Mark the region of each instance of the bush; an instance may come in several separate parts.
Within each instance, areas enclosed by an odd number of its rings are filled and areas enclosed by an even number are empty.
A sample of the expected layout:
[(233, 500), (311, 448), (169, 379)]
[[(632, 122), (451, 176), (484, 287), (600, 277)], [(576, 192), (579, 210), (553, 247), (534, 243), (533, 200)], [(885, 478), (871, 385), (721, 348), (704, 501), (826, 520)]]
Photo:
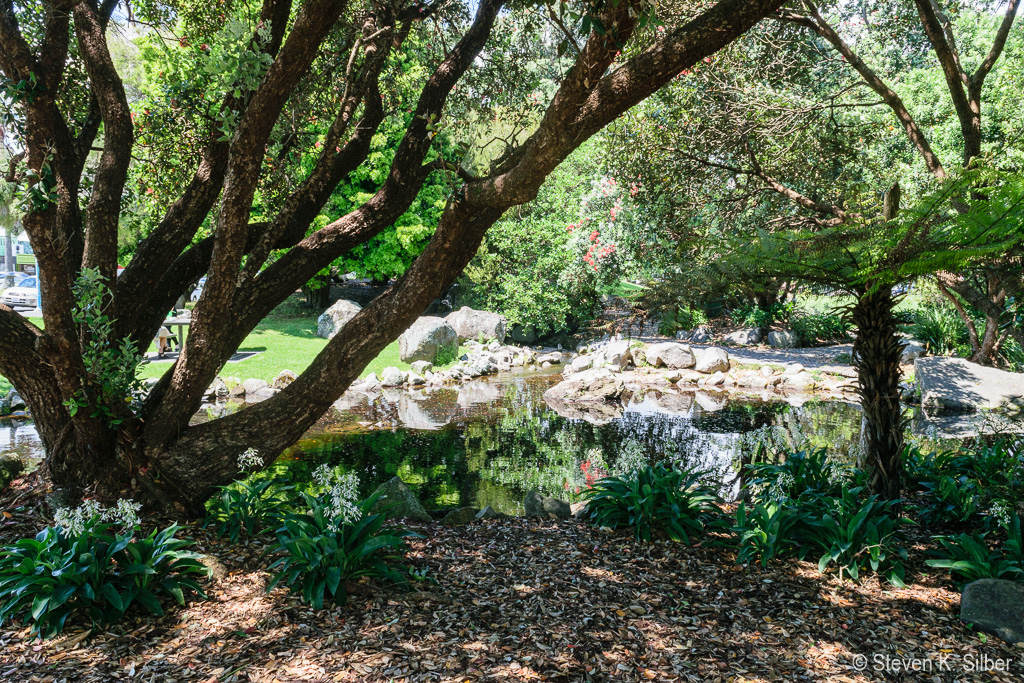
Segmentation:
[(294, 487), (278, 485), (274, 480), (265, 479), (260, 481), (238, 481), (220, 488), (220, 494), (214, 497), (208, 505), (209, 512), (204, 523), (204, 527), (215, 523), (218, 536), (228, 536), (234, 544), (243, 535), (249, 539), (277, 526), (283, 519), (288, 502), (287, 492)]
[(790, 326), (804, 345), (812, 345), (816, 343), (830, 342), (848, 339), (850, 330), (852, 326), (846, 317), (840, 314), (829, 312), (800, 312), (790, 317)]
[(322, 609), (325, 594), (339, 604), (348, 600), (344, 582), (362, 577), (387, 579), (400, 584), (405, 582), (405, 576), (388, 566), (385, 551), (405, 548), (403, 538), (414, 534), (405, 530), (384, 531), (385, 514), (368, 512), (379, 497), (376, 493), (356, 505), (357, 515), (345, 515), (324, 496), (318, 498), (306, 493), (301, 493), (309, 508), (308, 514), (288, 515), (276, 533), (278, 543), (276, 551), (286, 554), (270, 565), (270, 571), (277, 570), (267, 590), (282, 582), (294, 592), (301, 593), (302, 600), (317, 609)]
[(765, 329), (775, 322), (788, 323), (795, 309), (795, 303), (791, 302), (773, 304), (769, 308), (765, 309), (753, 304), (741, 305), (730, 311), (730, 316), (735, 324), (746, 327)]
[(1007, 537), (1000, 549), (990, 549), (985, 540), (985, 534), (977, 535), (961, 534), (949, 537), (939, 535), (933, 539), (942, 547), (932, 553), (939, 557), (925, 563), (931, 567), (947, 569), (954, 581), (962, 585), (978, 579), (991, 578), (1019, 581), (1024, 580), (1024, 542), (1022, 538), (1020, 517), (1014, 513), (1005, 525)]
[(205, 593), (190, 576), (209, 573), (197, 554), (184, 550), (191, 542), (173, 537), (180, 527), (173, 525), (141, 539), (112, 532), (114, 524), (104, 523), (97, 514), (74, 530), (51, 526), (40, 531), (34, 539), (23, 539), (0, 550), (0, 601), (6, 600), (0, 608), (0, 622), (26, 612), (32, 624), (32, 634), (46, 639), (61, 632), (69, 615), (86, 612), (94, 627), (105, 627), (120, 620), (135, 602), (156, 615), (164, 614), (159, 599), (166, 594), (184, 605), (184, 590), (188, 589), (205, 598)]
[(839, 495), (845, 485), (852, 483), (859, 475), (858, 471), (831, 461), (825, 448), (808, 451), (804, 450), (790, 453), (778, 463), (757, 463), (747, 465), (746, 471), (751, 490), (756, 496), (767, 500), (796, 499), (807, 493), (814, 493), (826, 495)]
[(584, 494), (587, 504), (586, 513), (596, 525), (613, 528), (632, 527), (638, 540), (650, 541), (656, 533), (664, 533), (671, 539), (689, 544), (692, 538), (702, 535), (706, 526), (718, 512), (715, 502), (719, 499), (713, 488), (701, 483), (702, 473), (692, 470), (678, 470), (661, 462), (620, 476), (611, 476), (599, 480)]
[(809, 530), (805, 541), (824, 550), (817, 567), (823, 574), (832, 563), (838, 566), (840, 580), (846, 575), (856, 581), (866, 568), (883, 575), (891, 583), (899, 587), (904, 586), (906, 552), (899, 544), (898, 527), (907, 520), (894, 516), (893, 508), (897, 501), (880, 500), (875, 494), (862, 500), (864, 489), (855, 487), (843, 490), (841, 496), (827, 499), (829, 510), (819, 518), (809, 522)]
[(660, 318), (658, 328), (659, 334), (666, 336), (674, 336), (678, 330), (690, 330), (708, 324), (708, 318), (702, 310), (688, 307), (680, 307), (673, 310), (665, 311)]
[(951, 354), (964, 355), (970, 351), (969, 335), (965, 324), (955, 310), (946, 307), (929, 305), (915, 310), (912, 315), (913, 322), (909, 325), (908, 332), (916, 339), (926, 346), (929, 353), (937, 355), (947, 355)]
[(955, 478), (951, 476), (942, 476), (936, 481), (924, 482), (923, 486), (926, 492), (925, 501), (920, 507), (919, 512), (922, 521), (931, 524), (945, 524), (966, 522), (973, 518), (984, 509), (984, 499), (975, 482), (965, 476)]
[(744, 503), (740, 503), (736, 512), (736, 520), (732, 530), (736, 537), (737, 563), (756, 561), (764, 567), (772, 560), (792, 553), (800, 548), (798, 529), (800, 522), (800, 517), (795, 506), (786, 501), (775, 501), (768, 503), (755, 503), (749, 510)]

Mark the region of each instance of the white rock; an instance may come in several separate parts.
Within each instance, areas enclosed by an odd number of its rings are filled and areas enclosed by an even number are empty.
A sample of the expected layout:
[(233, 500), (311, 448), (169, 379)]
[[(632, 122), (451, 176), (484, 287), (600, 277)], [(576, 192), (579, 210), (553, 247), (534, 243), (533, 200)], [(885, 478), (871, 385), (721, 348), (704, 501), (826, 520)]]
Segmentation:
[(338, 300), (327, 309), (317, 318), (317, 336), (322, 338), (331, 339), (341, 330), (344, 325), (359, 313), (361, 307), (354, 302), (346, 300)]
[(709, 347), (700, 352), (696, 360), (695, 368), (698, 372), (709, 374), (720, 371), (724, 372), (729, 370), (729, 353), (720, 347)]

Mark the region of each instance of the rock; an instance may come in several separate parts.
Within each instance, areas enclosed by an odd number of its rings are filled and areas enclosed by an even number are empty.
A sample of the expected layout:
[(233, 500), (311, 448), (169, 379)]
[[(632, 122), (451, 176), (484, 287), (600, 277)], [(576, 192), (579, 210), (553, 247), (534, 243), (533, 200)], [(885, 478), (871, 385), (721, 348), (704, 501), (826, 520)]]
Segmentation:
[(411, 367), (414, 372), (420, 375), (424, 375), (428, 372), (433, 370), (433, 366), (431, 362), (423, 360), (412, 362)]
[(785, 386), (800, 390), (806, 390), (814, 388), (817, 382), (809, 372), (801, 371), (791, 375), (785, 376)]
[[(601, 354), (604, 363), (615, 367), (621, 370), (625, 370), (628, 366), (632, 358), (632, 350), (628, 341), (612, 341), (606, 345)], [(597, 365), (596, 359), (594, 364)]]
[(501, 513), (496, 511), (490, 506), (486, 506), (476, 514), (476, 519), (484, 520), (489, 519), (506, 517)]
[(450, 511), (441, 519), (441, 523), (447, 525), (464, 525), (476, 520), (481, 511), (475, 507), (462, 507)]
[(618, 398), (622, 393), (624, 386), (623, 381), (605, 368), (596, 368), (575, 374), (547, 390), (544, 395), (545, 400), (551, 398), (566, 401), (609, 401)]
[(709, 377), (705, 383), (706, 386), (718, 386), (722, 385), (725, 381), (726, 377), (725, 373), (721, 371), (716, 371)]
[(1010, 644), (1024, 643), (1024, 584), (1002, 579), (982, 579), (967, 584), (962, 592), (960, 615), (961, 621), (972, 625), (974, 629), (993, 635)]
[(760, 329), (754, 328), (739, 330), (729, 334), (724, 337), (725, 341), (734, 344), (741, 346), (746, 346), (759, 344), (762, 339), (762, 334)]
[(586, 501), (579, 502), (570, 504), (570, 509), (573, 517), (579, 519), (585, 519), (587, 516), (586, 510), (588, 502)]
[(23, 462), (17, 454), (13, 453), (5, 453), (0, 458), (0, 490), (4, 489), (24, 471), (25, 467)]
[(534, 362), (541, 365), (545, 363), (555, 364), (559, 364), (562, 362), (563, 354), (557, 350), (553, 352), (547, 353), (537, 356)]
[(380, 381), (382, 387), (395, 387), (400, 386), (405, 383), (406, 375), (400, 370), (393, 366), (388, 366), (382, 371)]
[(381, 389), (381, 382), (375, 372), (371, 372), (365, 379), (363, 383), (363, 389), (367, 391), (375, 391)]
[(244, 397), (246, 393), (244, 385), (240, 383), (236, 383), (229, 388), (229, 395), (233, 397)]
[(915, 359), (915, 376), (923, 408), (945, 408), (959, 410), (1004, 409), (1024, 409), (1024, 373), (1015, 373), (975, 364), (964, 359), (938, 356), (928, 356)]
[(570, 420), (582, 420), (598, 426), (608, 424), (622, 416), (623, 412), (622, 406), (618, 403), (599, 401), (588, 401), (568, 402), (555, 398), (545, 397), (546, 404), (560, 416)]
[(558, 499), (541, 495), (537, 490), (531, 489), (526, 495), (524, 501), (524, 510), (526, 516), (536, 516), (560, 519), (566, 519), (572, 517), (572, 511), (569, 504)]
[(402, 361), (408, 363), (416, 361), (427, 361), (433, 364), (443, 364), (455, 358), (458, 352), (458, 337), (453, 327), (442, 318), (430, 317), (419, 317), (399, 338), (399, 354)]
[(798, 336), (793, 330), (774, 330), (769, 333), (767, 340), (770, 347), (777, 348), (796, 348), (800, 346), (800, 341)]
[(711, 329), (705, 326), (702, 326), (695, 329), (688, 339), (692, 343), (708, 343), (712, 341), (713, 337)]
[(783, 374), (788, 375), (796, 374), (805, 370), (805, 366), (799, 363), (792, 363), (786, 367)]
[(759, 374), (763, 377), (770, 377), (774, 375), (774, 370), (769, 366), (761, 366), (759, 370)]
[(903, 344), (901, 359), (901, 364), (911, 364), (918, 358), (924, 357), (927, 353), (926, 348), (921, 344), (915, 341), (908, 341)]
[(428, 514), (409, 488), (399, 477), (395, 476), (378, 487), (375, 492), (381, 494), (370, 510), (375, 513), (385, 510), (389, 518), (410, 518), (422, 521), (432, 521), (432, 517)]
[(696, 359), (695, 368), (698, 372), (705, 374), (711, 374), (719, 371), (726, 372), (729, 370), (729, 355), (727, 351), (718, 347), (709, 347), (700, 352)]
[(282, 389), (288, 386), (298, 378), (298, 374), (286, 369), (281, 371), (271, 384), (272, 387), (278, 389)]
[(206, 393), (206, 397), (212, 399), (220, 397), (225, 397), (230, 393), (226, 383), (222, 378), (218, 376), (213, 381), (208, 388)]
[(250, 378), (244, 381), (242, 384), (247, 395), (254, 394), (263, 389), (269, 387), (269, 384), (265, 381), (261, 379)]
[(332, 339), (348, 321), (352, 319), (362, 309), (357, 303), (346, 300), (338, 300), (327, 309), (317, 318), (317, 336), (326, 339)]
[(504, 316), (497, 313), (482, 311), (477, 311), (468, 307), (464, 307), (448, 315), (445, 319), (456, 332), (460, 341), (484, 339), (493, 339), (503, 344), (506, 334), (507, 321)]
[(593, 357), (588, 355), (579, 356), (572, 361), (567, 368), (567, 372), (570, 374), (578, 373), (592, 368), (593, 364)]
[(692, 333), (692, 330), (677, 330), (675, 337), (677, 340), (684, 341), (689, 339)]
[(671, 369), (681, 369), (693, 367), (696, 363), (695, 355), (689, 345), (669, 342), (650, 345), (646, 350), (646, 362), (655, 367), (667, 367)]
[[(703, 391), (697, 391), (695, 394), (695, 400), (702, 410), (706, 412), (713, 412), (721, 410), (725, 408), (728, 402), (726, 397), (720, 395), (713, 395)], [(716, 394), (720, 394), (722, 392), (716, 392)]]
[(512, 327), (510, 334), (513, 341), (518, 344), (531, 344), (537, 341), (537, 333), (535, 327), (532, 325), (524, 326), (518, 324)]
[(207, 554), (200, 554), (197, 559), (200, 563), (206, 567), (208, 577), (215, 580), (219, 580), (225, 578), (229, 575), (228, 569), (220, 559), (213, 555)]
[(663, 375), (665, 380), (670, 383), (674, 383), (678, 382), (682, 379), (683, 375), (679, 370), (671, 370)]

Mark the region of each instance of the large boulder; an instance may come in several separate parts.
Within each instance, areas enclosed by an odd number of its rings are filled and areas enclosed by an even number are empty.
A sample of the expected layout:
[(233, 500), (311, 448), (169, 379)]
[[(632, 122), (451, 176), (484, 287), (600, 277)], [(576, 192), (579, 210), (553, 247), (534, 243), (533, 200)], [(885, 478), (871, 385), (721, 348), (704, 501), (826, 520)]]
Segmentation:
[(713, 334), (710, 328), (706, 326), (702, 326), (695, 329), (690, 335), (688, 340), (692, 343), (707, 343), (711, 342), (713, 338)]
[(409, 488), (399, 477), (395, 476), (378, 487), (375, 492), (381, 494), (370, 510), (374, 513), (386, 510), (389, 517), (400, 518), (409, 518), (429, 522), (433, 519), (426, 511)]
[(297, 374), (287, 369), (284, 369), (277, 375), (271, 384), (272, 387), (276, 389), (282, 389), (288, 386), (298, 378)]
[(388, 366), (381, 372), (380, 382), (382, 387), (395, 387), (400, 386), (405, 383), (406, 377), (405, 373), (393, 366)]
[(922, 406), (926, 408), (944, 408), (957, 410), (1018, 409), (1024, 408), (1024, 374), (1005, 371), (972, 363), (964, 359), (939, 356), (928, 356), (915, 359), (915, 376), (920, 393)]
[(25, 469), (24, 463), (18, 455), (13, 453), (7, 453), (0, 456), (0, 490), (6, 488), (9, 483), (20, 475)]
[(595, 368), (574, 374), (545, 392), (544, 398), (566, 401), (609, 401), (618, 398), (624, 389), (624, 384), (620, 378), (605, 368)]
[(512, 327), (510, 335), (512, 340), (518, 344), (531, 344), (537, 341), (537, 335), (535, 327), (532, 325), (524, 326), (518, 324)]
[(967, 584), (962, 592), (960, 616), (961, 621), (972, 624), (975, 629), (993, 635), (1010, 644), (1024, 643), (1024, 584), (1002, 579), (982, 579)]
[(632, 360), (632, 349), (628, 341), (621, 340), (619, 341), (612, 341), (606, 344), (600, 353), (599, 359), (595, 358), (595, 366), (607, 364), (621, 370), (626, 369)]
[(242, 384), (246, 395), (254, 395), (261, 390), (265, 389), (270, 386), (265, 380), (253, 378), (245, 380)]
[(756, 328), (749, 328), (732, 332), (724, 337), (725, 341), (736, 345), (743, 346), (756, 345), (760, 343), (762, 339), (762, 333), (760, 329)]
[(927, 353), (926, 348), (921, 344), (915, 341), (905, 341), (902, 345), (901, 364), (912, 364), (918, 358), (924, 357)]
[(585, 371), (591, 369), (593, 366), (593, 356), (589, 355), (580, 355), (573, 359), (565, 371), (566, 374), (573, 374)]
[(798, 336), (793, 330), (774, 330), (769, 333), (767, 340), (770, 347), (777, 348), (796, 348), (800, 346), (800, 341)]
[(326, 339), (332, 339), (348, 321), (352, 319), (362, 309), (357, 303), (346, 300), (338, 300), (327, 309), (317, 318), (317, 336)]
[(399, 354), (402, 361), (408, 363), (416, 361), (428, 361), (433, 364), (442, 364), (454, 359), (458, 352), (458, 337), (454, 328), (442, 318), (430, 317), (420, 317), (399, 338)]
[(705, 374), (712, 374), (716, 372), (728, 372), (730, 366), (729, 361), (729, 355), (727, 351), (718, 347), (708, 347), (699, 353), (696, 359), (695, 367), (696, 371)]
[(671, 369), (681, 369), (693, 367), (696, 363), (695, 355), (689, 345), (670, 342), (651, 345), (647, 348), (645, 354), (647, 363), (656, 367), (667, 367)]
[(504, 316), (493, 312), (479, 311), (466, 307), (462, 308), (448, 315), (445, 319), (456, 332), (460, 341), (484, 339), (493, 339), (503, 343), (506, 335), (507, 322)]
[(570, 505), (564, 501), (552, 497), (544, 496), (534, 489), (531, 489), (526, 495), (524, 501), (524, 511), (526, 516), (536, 516), (563, 519), (569, 519), (572, 515), (572, 511)]

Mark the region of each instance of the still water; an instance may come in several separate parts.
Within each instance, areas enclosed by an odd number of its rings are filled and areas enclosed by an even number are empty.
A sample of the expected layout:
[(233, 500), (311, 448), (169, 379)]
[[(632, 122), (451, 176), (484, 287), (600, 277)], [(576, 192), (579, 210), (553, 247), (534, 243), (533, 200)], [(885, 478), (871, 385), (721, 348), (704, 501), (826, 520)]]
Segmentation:
[[(298, 482), (310, 482), (312, 470), (324, 463), (359, 475), (363, 494), (396, 475), (412, 487), (427, 509), (488, 505), (507, 514), (520, 514), (523, 497), (530, 488), (574, 502), (581, 490), (606, 473), (620, 473), (650, 462), (663, 460), (704, 470), (727, 499), (739, 492), (738, 472), (755, 439), (769, 435), (782, 447), (828, 447), (833, 457), (853, 460), (862, 417), (858, 405), (839, 401), (736, 398), (723, 393), (666, 389), (635, 396), (623, 405), (601, 404), (591, 409), (546, 403), (542, 393), (561, 379), (556, 367), (546, 371), (502, 375), (450, 388), (347, 395), (263, 475)], [(38, 437), (29, 421), (0, 420), (0, 453), (14, 449), (31, 464), (43, 456)], [(919, 412), (911, 423), (915, 440), (932, 440), (938, 430), (946, 430), (945, 436), (970, 436), (977, 428), (968, 418), (925, 419)], [(209, 407), (199, 421), (242, 406), (229, 403)]]

